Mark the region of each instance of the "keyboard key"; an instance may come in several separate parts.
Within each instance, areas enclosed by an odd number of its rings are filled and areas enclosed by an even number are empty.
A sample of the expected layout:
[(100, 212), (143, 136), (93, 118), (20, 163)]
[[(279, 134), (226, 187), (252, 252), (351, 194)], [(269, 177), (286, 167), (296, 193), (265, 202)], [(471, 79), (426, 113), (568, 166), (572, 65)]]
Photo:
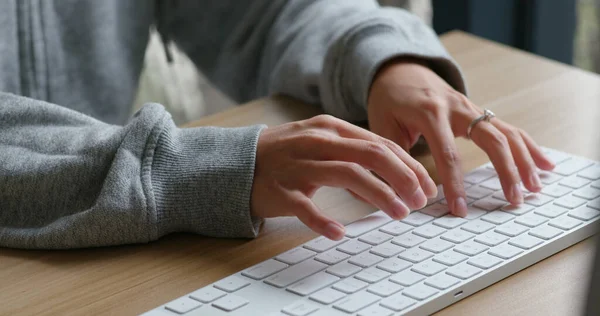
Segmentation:
[(348, 295), (344, 293), (331, 288), (325, 288), (313, 293), (310, 297), (310, 299), (326, 305), (330, 304)]
[(166, 309), (176, 313), (182, 314), (186, 313), (203, 305), (203, 304), (195, 300), (191, 299), (187, 297), (183, 297), (176, 299), (164, 305)]
[(466, 241), (474, 237), (475, 235), (471, 233), (461, 229), (454, 229), (442, 235), (440, 238), (454, 243), (461, 243)]
[(265, 261), (251, 267), (243, 271), (242, 275), (249, 277), (256, 280), (260, 280), (282, 270), (288, 267), (288, 264), (287, 264), (271, 259)]
[(535, 209), (533, 208), (535, 207), (525, 204), (521, 204), (516, 206), (514, 205), (507, 205), (501, 208), (501, 210), (513, 215), (519, 216), (527, 213)]
[(479, 184), (481, 187), (493, 190), (495, 191), (502, 190), (502, 186), (498, 177), (493, 177)]
[(595, 188), (600, 189), (600, 180), (595, 180), (597, 181), (592, 182), (590, 186)]
[(371, 249), (370, 252), (379, 256), (386, 258), (392, 257), (405, 250), (406, 249), (402, 247), (394, 244), (390, 242), (385, 243), (377, 246)]
[(441, 273), (429, 278), (425, 281), (425, 284), (438, 289), (440, 290), (444, 290), (459, 283), (461, 281), (460, 280), (456, 278), (444, 273)]
[(553, 184), (551, 185), (543, 187), (540, 193), (557, 198), (561, 197), (571, 192), (573, 190), (570, 188), (557, 184)]
[(364, 292), (357, 293), (339, 301), (332, 306), (335, 308), (341, 310), (348, 313), (354, 313), (380, 300), (379, 296), (363, 291)]
[(273, 286), (283, 288), (281, 287), (286, 287), (295, 282), (329, 267), (329, 266), (323, 263), (310, 259), (287, 268), (267, 278), (264, 282)]
[(422, 274), (426, 276), (431, 276), (440, 272), (446, 269), (446, 266), (442, 264), (432, 261), (426, 261), (415, 265), (410, 269), (413, 271)]
[(355, 255), (360, 253), (371, 248), (372, 247), (368, 244), (357, 240), (351, 240), (337, 247), (336, 249), (343, 252), (347, 253), (351, 255)]
[(481, 199), (473, 203), (473, 206), (480, 208), (487, 211), (493, 211), (507, 205), (507, 203), (501, 200), (491, 197), (487, 197), (482, 199)]
[(566, 216), (562, 216), (551, 220), (548, 224), (548, 225), (564, 230), (570, 230), (582, 224), (582, 221), (579, 220), (572, 217)]
[(529, 232), (530, 235), (547, 240), (551, 239), (561, 234), (562, 234), (562, 230), (547, 225), (543, 225), (532, 229)]
[(427, 259), (433, 256), (433, 253), (417, 248), (413, 248), (405, 251), (401, 253), (398, 257), (405, 260), (409, 261), (413, 263), (418, 263)]
[(249, 301), (241, 297), (231, 294), (228, 295), (214, 302), (212, 305), (225, 311), (232, 311), (238, 309), (243, 306), (249, 303)]
[[(475, 199), (468, 197), (466, 197), (466, 201), (467, 205), (469, 205), (476, 201)], [(446, 206), (448, 205), (448, 203), (447, 199), (443, 199), (438, 203)], [(468, 188), (466, 185), (465, 189)]]
[(585, 187), (578, 190), (573, 193), (574, 196), (582, 198), (589, 200), (592, 200), (598, 197), (600, 197), (600, 189), (592, 188), (594, 187), (588, 186), (590, 187)]
[(574, 195), (568, 195), (555, 200), (554, 204), (568, 208), (572, 209), (580, 206), (586, 204), (587, 200), (573, 196)]
[(586, 206), (584, 206), (571, 211), (570, 211), (568, 215), (574, 218), (586, 221), (590, 220), (598, 216), (600, 216), (600, 211), (591, 208)]
[(481, 254), (477, 256), (468, 260), (467, 263), (476, 267), (483, 269), (488, 269), (502, 262), (502, 260), (496, 257), (486, 254)]
[(541, 206), (552, 201), (552, 198), (548, 196), (542, 194), (536, 193), (532, 193), (524, 196), (524, 202), (527, 204), (535, 206)]
[(377, 211), (346, 226), (346, 236), (352, 238), (357, 237), (365, 233), (384, 225), (393, 220), (393, 219), (386, 214), (382, 211)]
[(418, 211), (420, 212), (427, 215), (438, 218), (439, 217), (443, 216), (449, 213), (449, 209), (447, 205), (436, 203), (438, 204), (433, 204), (426, 207)]
[(494, 211), (489, 213), (482, 217), (481, 216), (481, 220), (492, 223), (498, 225), (505, 223), (515, 218), (515, 216), (502, 211)]
[(597, 210), (600, 210), (600, 198), (598, 198), (594, 200), (587, 203), (587, 206), (591, 208), (593, 208)]
[(561, 215), (567, 212), (568, 210), (569, 209), (553, 204), (547, 204), (545, 205), (540, 207), (533, 212), (536, 214), (542, 215), (549, 218), (553, 218)]
[(514, 237), (519, 235), (527, 231), (530, 228), (528, 228), (524, 226), (513, 222), (509, 222), (498, 227), (494, 230), (496, 232), (510, 237)]
[(546, 149), (544, 151), (547, 157), (555, 164), (559, 164), (569, 159), (571, 159), (568, 154), (563, 153), (555, 150)]
[(467, 259), (468, 257), (455, 251), (450, 250), (441, 254), (434, 256), (432, 260), (446, 265), (448, 266), (452, 266), (457, 264)]
[(399, 245), (405, 248), (411, 248), (425, 241), (426, 239), (422, 237), (415, 235), (411, 232), (397, 237), (393, 239), (392, 240), (391, 242), (395, 244)]
[(590, 183), (590, 180), (577, 176), (571, 176), (561, 180), (559, 183), (560, 184), (564, 186), (568, 187), (572, 189), (577, 189), (582, 187)]
[(347, 262), (341, 262), (327, 269), (326, 272), (337, 276), (343, 278), (350, 276), (362, 270), (362, 268)]
[(600, 165), (596, 165), (587, 168), (583, 170), (578, 173), (578, 176), (581, 177), (591, 180), (596, 180), (600, 179)]
[(471, 241), (468, 241), (455, 247), (454, 246), (454, 251), (458, 252), (462, 254), (470, 256), (474, 256), (480, 253), (489, 249), (490, 248), (482, 244)]
[(363, 270), (354, 276), (354, 277), (360, 280), (370, 283), (375, 283), (384, 279), (390, 276), (391, 274), (380, 269), (374, 267)]
[(488, 212), (476, 207), (472, 206), (473, 205), (468, 205), (467, 208), (467, 214), (464, 218), (468, 220), (473, 220), (478, 218), (482, 216), (487, 214)]
[(523, 250), (519, 248), (509, 245), (505, 244), (494, 247), (494, 248), (487, 252), (492, 255), (493, 255), (502, 259), (509, 259), (523, 252)]
[(494, 198), (502, 201), (507, 202), (507, 200), (503, 191), (497, 191), (491, 196)]
[(415, 228), (412, 233), (419, 236), (426, 238), (432, 238), (437, 236), (447, 231), (446, 230), (446, 229), (430, 224), (425, 224), (425, 225)]
[(333, 288), (337, 290), (347, 294), (351, 294), (356, 292), (368, 286), (368, 283), (365, 282), (354, 278), (348, 278), (343, 280), (342, 280), (337, 283), (333, 285)]
[(336, 241), (329, 239), (325, 237), (321, 236), (321, 237), (316, 238), (306, 243), (303, 247), (316, 252), (323, 252), (332, 248), (349, 240), (348, 238), (343, 238), (342, 240)]
[(546, 217), (534, 214), (535, 213), (531, 213), (524, 215), (516, 219), (515, 220), (515, 224), (516, 223), (527, 226), (532, 228), (540, 225), (544, 223), (549, 220)]
[(330, 285), (340, 280), (340, 278), (330, 274), (323, 272), (319, 272), (315, 274), (299, 281), (293, 284), (286, 289), (293, 293), (300, 295), (308, 295), (314, 292)]
[(417, 284), (417, 285), (409, 287), (403, 291), (403, 294), (414, 299), (419, 300), (423, 300), (434, 295), (438, 293), (439, 291), (429, 286), (422, 284)]
[(433, 221), (433, 224), (447, 229), (451, 229), (459, 226), (467, 222), (468, 221), (464, 219), (453, 215), (446, 215)]
[(372, 245), (375, 246), (387, 241), (393, 238), (393, 236), (380, 231), (372, 231), (368, 233), (363, 235), (358, 239), (361, 241)]
[(336, 264), (350, 257), (351, 256), (347, 254), (339, 251), (335, 249), (332, 249), (328, 251), (320, 254), (315, 257), (315, 260), (331, 265)]
[(349, 263), (356, 265), (360, 267), (365, 268), (369, 267), (382, 261), (383, 259), (382, 257), (372, 254), (368, 252), (366, 252), (355, 256), (348, 260)]
[(475, 220), (470, 222), (469, 222), (459, 228), (475, 234), (480, 234), (485, 232), (495, 227), (491, 224), (487, 222), (485, 222), (481, 220)]
[(282, 309), (282, 312), (291, 316), (305, 316), (318, 310), (319, 306), (315, 304), (308, 301), (302, 300), (301, 300), (287, 306)]
[(437, 238), (436, 239), (432, 239), (425, 242), (419, 246), (421, 248), (428, 251), (435, 253), (440, 253), (453, 247), (454, 245), (453, 243)]
[(367, 291), (372, 293), (383, 297), (387, 297), (403, 289), (403, 287), (395, 283), (391, 282), (387, 280), (383, 280), (368, 287)]
[(481, 273), (481, 269), (478, 268), (474, 266), (464, 263), (463, 263), (456, 266), (448, 268), (445, 273), (447, 273), (447, 274), (464, 280), (472, 277), (480, 273)]
[(410, 286), (425, 279), (423, 275), (416, 273), (410, 270), (405, 270), (403, 271), (398, 273), (392, 276), (389, 280), (393, 282), (397, 283), (403, 286)]
[(414, 227), (398, 221), (394, 221), (392, 222), (387, 224), (380, 228), (379, 230), (386, 233), (391, 235), (396, 236), (403, 234), (413, 229)]
[(428, 198), (427, 205), (430, 205), (438, 202), (444, 198), (444, 194), (443, 187), (440, 185), (438, 185), (437, 188), (437, 196), (429, 199)]
[(548, 171), (540, 171), (538, 174), (542, 183), (546, 185), (549, 185), (558, 181), (562, 179), (562, 176), (558, 175)]
[(572, 158), (556, 166), (553, 170), (554, 173), (565, 176), (571, 175), (578, 171), (588, 167), (594, 164), (590, 161), (579, 158)]
[(532, 248), (542, 243), (543, 241), (537, 238), (527, 234), (524, 234), (510, 240), (508, 244), (527, 250)]
[(412, 263), (402, 259), (398, 258), (391, 258), (385, 260), (381, 262), (377, 265), (378, 268), (391, 273), (396, 273), (406, 269), (412, 266)]
[(237, 276), (233, 275), (228, 277), (227, 277), (217, 282), (213, 285), (216, 288), (230, 293), (238, 290), (248, 285), (250, 285), (250, 282)]
[(393, 315), (393, 311), (383, 307), (376, 304), (369, 306), (363, 310), (358, 313), (358, 316), (391, 316)]
[(404, 310), (409, 307), (415, 304), (417, 302), (416, 301), (399, 293), (398, 293), (382, 300), (380, 304), (380, 305), (390, 309), (397, 312)]
[(487, 232), (487, 233), (474, 237), (474, 241), (481, 243), (487, 246), (493, 247), (502, 243), (507, 240), (509, 238), (505, 236), (494, 232)]
[(474, 199), (480, 199), (490, 195), (494, 193), (494, 191), (478, 186), (473, 186), (467, 189), (466, 190), (466, 195)]
[(301, 247), (298, 247), (283, 253), (274, 258), (280, 261), (292, 265), (298, 263), (314, 256), (318, 253)]
[(435, 218), (432, 216), (428, 215), (418, 212), (412, 212), (405, 218), (401, 221), (403, 222), (410, 225), (415, 226), (420, 226), (433, 220)]
[(206, 287), (198, 290), (191, 293), (190, 294), (189, 296), (194, 299), (203, 303), (209, 303), (213, 301), (226, 295), (227, 293), (225, 292), (210, 286)]
[(464, 176), (464, 181), (471, 184), (476, 184), (480, 183), (497, 175), (495, 171), (493, 170), (488, 169), (484, 168), (479, 168), (470, 172)]

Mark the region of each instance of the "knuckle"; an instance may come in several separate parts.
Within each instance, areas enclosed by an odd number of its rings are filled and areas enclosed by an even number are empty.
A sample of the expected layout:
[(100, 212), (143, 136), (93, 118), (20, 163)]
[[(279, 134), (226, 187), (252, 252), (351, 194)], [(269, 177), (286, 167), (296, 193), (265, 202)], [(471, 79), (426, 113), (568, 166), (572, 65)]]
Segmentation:
[(343, 165), (342, 166), (342, 173), (349, 177), (351, 179), (356, 179), (362, 176), (365, 169), (363, 167), (356, 163), (347, 163)]
[(378, 160), (385, 159), (383, 158), (387, 156), (388, 147), (380, 143), (370, 142), (365, 146), (364, 152), (373, 158)]
[(328, 128), (332, 127), (337, 126), (339, 120), (336, 118), (330, 115), (326, 114), (322, 114), (317, 116), (316, 116), (312, 119), (315, 125), (315, 126), (319, 127)]
[(499, 132), (495, 132), (490, 134), (489, 141), (492, 147), (497, 148), (504, 148), (508, 147), (508, 141), (507, 137), (503, 134)]
[(507, 138), (512, 141), (515, 141), (521, 138), (521, 130), (517, 128), (513, 127), (509, 128), (508, 128), (505, 133), (504, 133)]
[(447, 147), (442, 150), (441, 155), (444, 162), (448, 165), (455, 165), (460, 164), (460, 157), (458, 153), (455, 148), (449, 147)]

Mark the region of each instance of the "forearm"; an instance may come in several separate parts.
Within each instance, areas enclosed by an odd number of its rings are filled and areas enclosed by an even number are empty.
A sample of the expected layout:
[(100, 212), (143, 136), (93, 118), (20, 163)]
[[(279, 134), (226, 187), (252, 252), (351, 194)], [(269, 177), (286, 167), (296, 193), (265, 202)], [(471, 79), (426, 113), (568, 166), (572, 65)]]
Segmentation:
[(23, 248), (73, 248), (147, 242), (174, 231), (184, 231), (223, 237), (253, 237), (257, 232), (256, 222), (251, 221), (249, 209), (256, 143), (260, 127), (237, 129), (202, 128), (192, 129), (179, 129), (174, 126), (167, 112), (159, 105), (147, 105), (125, 126), (107, 125), (76, 112), (51, 104), (0, 92), (0, 246)]

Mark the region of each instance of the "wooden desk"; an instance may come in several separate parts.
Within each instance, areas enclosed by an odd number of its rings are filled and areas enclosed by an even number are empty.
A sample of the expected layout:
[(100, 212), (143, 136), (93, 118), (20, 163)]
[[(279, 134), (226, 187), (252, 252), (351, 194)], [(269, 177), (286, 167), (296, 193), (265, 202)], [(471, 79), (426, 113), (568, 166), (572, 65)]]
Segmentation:
[[(112, 314), (117, 315), (140, 313), (264, 260), (313, 238), (315, 234), (291, 217), (267, 221), (260, 236), (254, 240), (230, 240), (206, 238), (190, 235), (172, 235), (151, 244), (69, 251), (27, 251), (0, 249), (0, 315)], [(443, 42), (462, 67), (468, 77), (470, 96), (475, 103), (493, 110), (501, 118), (528, 131), (540, 144), (596, 159), (600, 159), (600, 134), (597, 125), (600, 120), (600, 77), (461, 33), (455, 32), (443, 36)], [(593, 250), (592, 241), (588, 239), (441, 311), (438, 315), (578, 315), (586, 292), (588, 272)], [(229, 126), (246, 125), (256, 123), (276, 124), (317, 114), (318, 109), (280, 98), (271, 98), (257, 101), (238, 108), (203, 119), (199, 124)], [(373, 208), (354, 200), (342, 190), (324, 190), (315, 197), (318, 205), (344, 222), (348, 222), (368, 213)], [(486, 162), (486, 156), (471, 143), (459, 141), (465, 171)], [(430, 162), (426, 157), (423, 162), (431, 168)]]

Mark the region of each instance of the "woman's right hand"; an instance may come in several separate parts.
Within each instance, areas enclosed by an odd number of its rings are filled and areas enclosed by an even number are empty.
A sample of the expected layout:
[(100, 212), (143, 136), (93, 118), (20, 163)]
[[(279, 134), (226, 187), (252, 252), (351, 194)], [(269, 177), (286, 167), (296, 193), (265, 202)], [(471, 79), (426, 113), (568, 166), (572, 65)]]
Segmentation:
[(263, 130), (259, 136), (251, 203), (252, 215), (264, 218), (294, 215), (314, 231), (331, 239), (338, 240), (344, 236), (344, 226), (323, 214), (310, 199), (321, 186), (345, 188), (365, 201), (379, 208), (395, 219), (405, 218), (412, 209), (424, 208), (428, 198), (437, 195), (437, 187), (423, 166), (395, 143), (354, 125), (328, 115), (321, 115), (307, 120), (289, 123)]

